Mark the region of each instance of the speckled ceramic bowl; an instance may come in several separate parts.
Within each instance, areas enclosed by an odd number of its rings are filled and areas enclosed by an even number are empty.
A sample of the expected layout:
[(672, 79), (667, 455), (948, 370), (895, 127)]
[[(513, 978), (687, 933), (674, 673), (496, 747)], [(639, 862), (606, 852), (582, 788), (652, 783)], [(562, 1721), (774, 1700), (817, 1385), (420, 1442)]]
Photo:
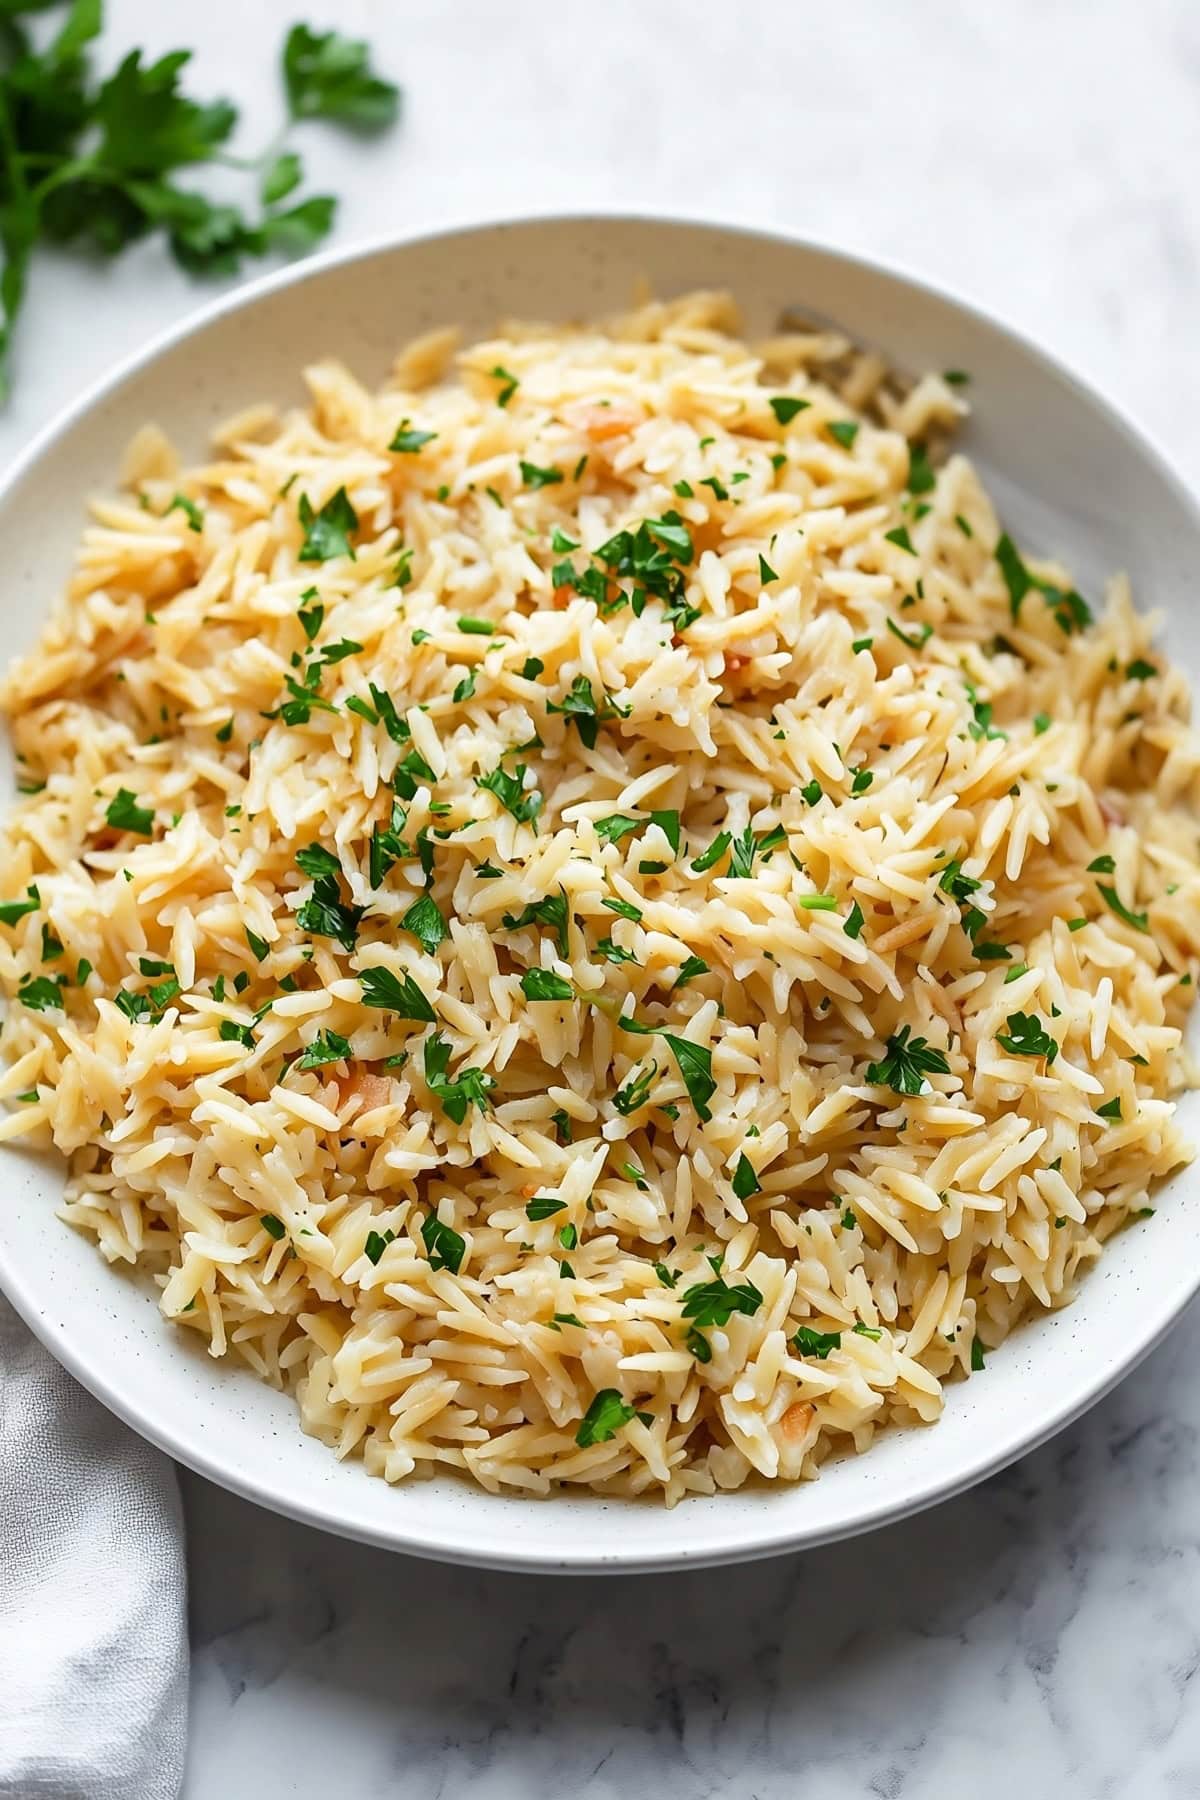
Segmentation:
[[(109, 485), (123, 445), (146, 419), (158, 420), (186, 450), (201, 451), (210, 427), (248, 401), (300, 399), (299, 371), (307, 361), (334, 352), (369, 382), (381, 376), (401, 340), (450, 320), (487, 330), (499, 316), (581, 317), (624, 305), (638, 276), (666, 295), (699, 286), (734, 289), (752, 332), (770, 326), (785, 305), (837, 323), (905, 368), (968, 368), (975, 411), (965, 443), (1019, 541), (1064, 558), (1085, 587), (1124, 567), (1142, 605), (1167, 609), (1170, 654), (1200, 681), (1200, 615), (1189, 598), (1200, 556), (1200, 513), (1158, 454), (1112, 408), (1032, 346), (972, 308), (897, 273), (802, 242), (699, 223), (601, 216), (492, 224), (317, 260), (248, 286), (157, 341), (93, 390), (35, 442), (0, 493), (0, 532), (5, 550), (0, 656), (26, 648), (69, 569), (86, 496)], [(317, 1526), (396, 1549), (447, 1560), (564, 1572), (669, 1568), (765, 1556), (865, 1530), (960, 1491), (1050, 1436), (1128, 1372), (1164, 1333), (1199, 1285), (1192, 1175), (1185, 1173), (1164, 1190), (1153, 1223), (1114, 1240), (1072, 1307), (1031, 1323), (990, 1360), (984, 1376), (952, 1391), (939, 1425), (886, 1434), (866, 1456), (829, 1466), (818, 1483), (690, 1500), (675, 1510), (571, 1495), (543, 1502), (490, 1496), (449, 1478), (391, 1488), (302, 1434), (293, 1402), (234, 1366), (221, 1365), (159, 1316), (153, 1291), (105, 1266), (93, 1245), (55, 1218), (63, 1177), (58, 1164), (6, 1147), (0, 1218), (0, 1284), (40, 1339), (101, 1401), (182, 1462), (242, 1495)], [(1184, 1102), (1184, 1123), (1200, 1136), (1200, 1096)]]

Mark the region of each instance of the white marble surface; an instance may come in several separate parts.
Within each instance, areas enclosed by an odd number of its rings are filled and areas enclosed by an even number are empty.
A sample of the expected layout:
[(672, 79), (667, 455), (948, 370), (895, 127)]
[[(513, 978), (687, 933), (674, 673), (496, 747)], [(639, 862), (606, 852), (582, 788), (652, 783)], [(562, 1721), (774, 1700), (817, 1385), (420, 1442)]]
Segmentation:
[[(1200, 1312), (1195, 1311), (1136, 1376), (1057, 1442), (967, 1497), (873, 1538), (769, 1565), (683, 1576), (566, 1582), (439, 1569), (324, 1539), (187, 1479), (195, 1642), (189, 1800), (399, 1796), (518, 1800), (640, 1793), (735, 1800), (925, 1800), (925, 1796), (1193, 1797), (1200, 1787), (1200, 1543), (1195, 1491), (1200, 1470)], [(345, 195), (338, 239), (489, 213), (626, 204), (776, 223), (923, 269), (1027, 329), (1130, 409), (1199, 483), (1200, 271), (1200, 8), (1186, 0), (863, 0), (836, 6), (769, 0), (705, 7), (692, 0), (405, 0), (343, 0), (310, 16), (367, 33), (408, 90), (405, 126), (372, 148), (305, 131), (313, 175)], [(0, 421), (0, 460), (90, 378), (204, 297), (149, 244), (112, 267), (42, 262), (21, 341), (17, 399)], [(110, 47), (196, 45), (198, 80), (244, 102), (248, 145), (270, 136), (278, 110), (268, 72), (294, 0), (110, 0)]]

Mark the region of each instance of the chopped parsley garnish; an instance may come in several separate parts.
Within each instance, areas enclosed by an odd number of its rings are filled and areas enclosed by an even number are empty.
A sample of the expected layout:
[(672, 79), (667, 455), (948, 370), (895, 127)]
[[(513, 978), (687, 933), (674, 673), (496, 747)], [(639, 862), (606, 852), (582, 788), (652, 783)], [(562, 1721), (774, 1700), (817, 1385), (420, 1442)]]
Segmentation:
[(429, 954), (433, 955), (448, 935), (448, 927), (439, 907), (429, 894), (425, 894), (412, 904), (400, 920), (400, 926), (414, 935)]
[(421, 1236), (433, 1270), (447, 1269), (455, 1275), (459, 1272), (465, 1251), (465, 1239), (451, 1227), (445, 1224), (434, 1214), (430, 1214), (421, 1223)]
[(910, 493), (916, 495), (924, 494), (932, 491), (936, 484), (936, 474), (929, 460), (924, 446), (919, 443), (914, 443), (909, 446), (909, 468), (907, 480), (907, 488)]
[(681, 988), (694, 978), (709, 971), (709, 965), (700, 956), (690, 955), (682, 964), (674, 984), (674, 990)]
[(1114, 913), (1132, 928), (1142, 933), (1149, 933), (1148, 912), (1133, 912), (1124, 905), (1114, 888), (1103, 884), (1098, 884), (1099, 891), (1105, 902)]
[(502, 924), (508, 929), (516, 930), (531, 924), (545, 924), (554, 931), (560, 954), (565, 961), (569, 954), (569, 916), (565, 890), (560, 888), (556, 895), (546, 896), (539, 900), (526, 905), (519, 914), (506, 914), (502, 916)]
[(615, 717), (626, 716), (608, 695), (603, 695), (598, 704), (590, 679), (583, 674), (574, 679), (569, 690), (561, 702), (549, 701), (547, 705), (547, 713), (567, 715), (576, 724), (581, 741), (588, 750), (594, 748), (597, 740), (599, 724)]
[(436, 1016), (430, 1003), (411, 975), (397, 976), (384, 967), (377, 966), (359, 971), (363, 1005), (393, 1012), (401, 1018), (418, 1022), (433, 1022)]
[(643, 918), (643, 912), (637, 906), (618, 897), (607, 897), (602, 900), (602, 905), (609, 910), (636, 923), (640, 923)]
[(554, 1195), (538, 1195), (529, 1201), (525, 1209), (527, 1218), (532, 1222), (540, 1222), (552, 1217), (566, 1209), (566, 1202)]
[[(744, 879), (751, 876), (756, 855), (768, 861), (773, 851), (786, 845), (787, 837), (785, 828), (781, 825), (761, 833), (756, 834), (750, 826), (730, 843), (730, 877)], [(696, 869), (699, 859), (691, 865)], [(710, 846), (709, 855), (715, 846)]]
[(997, 1033), (997, 1041), (1012, 1054), (1046, 1058), (1048, 1063), (1052, 1063), (1057, 1056), (1059, 1046), (1046, 1030), (1037, 1016), (1018, 1012), (1007, 1017), (1007, 1033)]
[(303, 1071), (350, 1058), (351, 1048), (348, 1040), (331, 1029), (323, 1033), (319, 1032), (295, 1065)]
[(447, 1074), (450, 1052), (449, 1043), (434, 1032), (427, 1040), (424, 1049), (424, 1075), (427, 1088), (437, 1097), (448, 1117), (456, 1124), (462, 1124), (472, 1103), (482, 1112), (490, 1106), (489, 1094), (496, 1085), (494, 1078), (475, 1066), (460, 1070), (452, 1079)]
[(271, 947), (268, 941), (254, 933), (246, 926), (245, 933), (247, 943), (257, 961), (262, 962), (270, 952)]
[(753, 1166), (746, 1155), (741, 1153), (732, 1178), (732, 1188), (736, 1196), (743, 1201), (760, 1191), (760, 1184)]
[(885, 539), (910, 554), (917, 555), (910, 538), (907, 527), (901, 526), (884, 533)]
[(956, 858), (948, 862), (938, 881), (938, 887), (957, 901), (962, 903), (981, 887), (981, 880), (962, 874), (961, 861)]
[(540, 658), (532, 657), (526, 659), (520, 671), (521, 678), (528, 680), (535, 680), (544, 672), (545, 664)]
[(1107, 1120), (1122, 1121), (1122, 1103), (1119, 1096), (1096, 1108), (1097, 1116)]
[(1097, 857), (1087, 865), (1087, 872), (1102, 873), (1113, 873), (1115, 869), (1115, 860), (1112, 855), (1106, 853)]
[(890, 616), (886, 621), (887, 629), (902, 642), (915, 651), (921, 650), (932, 634), (934, 628), (927, 622), (918, 623), (913, 633), (906, 633)]
[(474, 697), (478, 670), (474, 665), (469, 668), (467, 673), (455, 686), (452, 697), (455, 705)]
[(152, 835), (154, 818), (153, 810), (139, 806), (135, 795), (123, 786), (110, 801), (105, 812), (106, 823), (115, 829), (127, 831), (146, 836)]
[(598, 941), (595, 947), (596, 953), (608, 961), (615, 964), (632, 964), (637, 966), (637, 960), (633, 953), (614, 943), (611, 937), (604, 937)]
[(732, 840), (731, 833), (723, 830), (714, 839), (707, 849), (692, 861), (690, 865), (692, 871), (698, 873), (704, 872), (710, 869), (721, 860), (730, 848)]
[(364, 1246), (364, 1253), (373, 1266), (377, 1266), (388, 1244), (394, 1240), (396, 1233), (389, 1229), (381, 1234), (373, 1230), (368, 1231)]
[(236, 1042), (248, 1049), (255, 1048), (255, 1040), (252, 1025), (242, 1025), (232, 1019), (222, 1019), (219, 1025), (219, 1038), (223, 1041)]
[(490, 372), (491, 376), (504, 384), (496, 397), (497, 405), (504, 409), (508, 406), (519, 385), (519, 379), (501, 365), (495, 365)]
[(561, 483), (563, 479), (562, 471), (554, 467), (542, 467), (520, 458), (519, 463), (522, 480), (529, 489), (537, 490), (547, 486)]
[(926, 1076), (932, 1073), (949, 1074), (949, 1065), (944, 1052), (930, 1046), (924, 1037), (910, 1038), (911, 1027), (907, 1024), (887, 1039), (885, 1056), (880, 1062), (869, 1064), (864, 1075), (868, 1084), (886, 1086), (903, 1095), (920, 1095), (931, 1090)]
[(800, 787), (800, 794), (808, 806), (815, 806), (823, 796), (823, 791), (818, 780), (814, 779)]
[(24, 1006), (35, 1011), (44, 1011), (50, 1008), (60, 1008), (64, 1006), (62, 990), (66, 982), (66, 976), (50, 977), (41, 976), (35, 978), (25, 977), (18, 990), (17, 998)]
[(299, 520), (306, 534), (297, 559), (302, 562), (321, 562), (344, 555), (353, 560), (355, 554), (349, 540), (349, 534), (357, 529), (359, 522), (357, 514), (343, 486), (315, 513), (307, 495), (302, 493), (299, 503)]
[(847, 420), (827, 422), (826, 428), (830, 435), (842, 446), (848, 450), (852, 449), (860, 428), (859, 422)]
[(286, 1227), (278, 1217), (272, 1214), (260, 1216), (260, 1223), (272, 1239), (276, 1241), (282, 1241), (286, 1234)]
[(843, 932), (849, 937), (856, 939), (861, 935), (865, 921), (863, 912), (856, 899), (843, 925)]
[(842, 1333), (837, 1330), (827, 1333), (822, 1333), (803, 1325), (798, 1328), (791, 1341), (798, 1354), (818, 1360), (825, 1360), (833, 1350), (841, 1349)]
[(579, 1447), (584, 1448), (610, 1441), (635, 1415), (636, 1407), (625, 1402), (618, 1389), (601, 1389), (593, 1398), (577, 1429), (575, 1440)]
[(436, 437), (438, 433), (410, 428), (407, 420), (404, 420), (388, 447), (390, 452), (406, 454), (415, 454), (426, 444)]
[(694, 1329), (713, 1327), (724, 1328), (735, 1312), (745, 1316), (753, 1316), (762, 1304), (764, 1296), (750, 1280), (733, 1286), (727, 1284), (722, 1276), (717, 1275), (713, 1280), (692, 1286), (685, 1291), (683, 1298), (682, 1317), (692, 1321)]
[(1036, 587), (1053, 611), (1056, 621), (1066, 634), (1084, 630), (1092, 621), (1091, 610), (1084, 598), (1073, 589), (1061, 589), (1050, 583), (1036, 579), (1029, 571), (1009, 535), (1005, 532), (998, 541), (994, 553), (1009, 594), (1011, 616), (1014, 622), (1018, 619), (1021, 604), (1028, 593)]
[(201, 532), (203, 527), (203, 513), (196, 503), (181, 493), (175, 493), (166, 511), (168, 515), (176, 509), (184, 513), (189, 529), (197, 533)]
[(505, 810), (519, 822), (530, 823), (535, 820), (543, 805), (543, 797), (536, 788), (526, 791), (523, 784), (523, 778), (526, 772), (525, 765), (518, 764), (511, 774), (500, 765), (486, 776), (476, 778), (476, 787), (492, 792)]
[(35, 884), (31, 884), (27, 887), (25, 900), (16, 900), (0, 903), (0, 922), (12, 926), (22, 918), (38, 910), (41, 904), (39, 890)]
[(623, 1116), (629, 1116), (645, 1104), (651, 1087), (657, 1074), (657, 1065), (652, 1061), (648, 1069), (631, 1076), (629, 1080), (613, 1094), (613, 1104)]
[(796, 896), (796, 904), (804, 910), (817, 911), (833, 911), (837, 909), (838, 901), (836, 896), (816, 893)]
[[(356, 947), (358, 928), (366, 909), (342, 901), (338, 879), (327, 871), (314, 877), (312, 893), (297, 912), (297, 923), (302, 930), (312, 935), (326, 936), (338, 941), (348, 954)], [(320, 846), (311, 846), (310, 850), (318, 850)]]
[(543, 968), (535, 968), (525, 971), (521, 978), (522, 993), (527, 1000), (558, 1002), (569, 1001), (575, 999), (575, 991), (571, 982), (551, 971)]
[(1139, 658), (1132, 661), (1126, 666), (1125, 673), (1127, 678), (1143, 681), (1156, 677), (1159, 672), (1157, 667), (1145, 659)]
[(970, 1367), (972, 1372), (982, 1372), (985, 1367), (985, 1347), (979, 1337), (975, 1335), (972, 1341), (970, 1357)]
[(707, 1122), (712, 1116), (707, 1104), (716, 1091), (717, 1085), (711, 1074), (712, 1049), (671, 1033), (656, 1025), (639, 1024), (629, 1017), (621, 1017), (618, 1022), (623, 1029), (645, 1035), (660, 1035), (668, 1046), (700, 1121)]
[(778, 575), (760, 553), (758, 559), (760, 580), (764, 585), (779, 580)]
[(769, 397), (769, 405), (777, 421), (782, 425), (787, 425), (802, 411), (808, 409), (811, 404), (808, 400), (794, 396), (781, 395)]
[(869, 636), (852, 641), (852, 653), (856, 654), (871, 650), (873, 643), (873, 637)]
[(630, 815), (614, 814), (594, 821), (595, 832), (602, 843), (619, 843), (622, 837), (640, 829), (646, 821)]
[(1040, 712), (1034, 716), (1032, 723), (1035, 735), (1039, 736), (1048, 731), (1052, 723), (1051, 717), (1044, 712)]
[(467, 635), (492, 636), (496, 634), (497, 628), (492, 622), (474, 616), (460, 616), (455, 623), (459, 632)]
[(874, 777), (873, 772), (865, 768), (859, 768), (851, 771), (852, 779), (850, 792), (853, 797), (866, 792), (873, 783)]

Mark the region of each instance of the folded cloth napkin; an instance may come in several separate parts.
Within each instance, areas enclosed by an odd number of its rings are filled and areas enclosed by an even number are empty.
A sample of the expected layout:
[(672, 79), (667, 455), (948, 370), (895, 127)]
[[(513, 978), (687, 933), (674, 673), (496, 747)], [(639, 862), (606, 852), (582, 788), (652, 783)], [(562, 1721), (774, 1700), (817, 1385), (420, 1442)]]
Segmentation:
[(187, 1692), (186, 1583), (181, 1505), (173, 1465), (100, 1406), (42, 1349), (0, 1296), (0, 1795), (27, 1800), (173, 1800), (181, 1788), (185, 1752)]

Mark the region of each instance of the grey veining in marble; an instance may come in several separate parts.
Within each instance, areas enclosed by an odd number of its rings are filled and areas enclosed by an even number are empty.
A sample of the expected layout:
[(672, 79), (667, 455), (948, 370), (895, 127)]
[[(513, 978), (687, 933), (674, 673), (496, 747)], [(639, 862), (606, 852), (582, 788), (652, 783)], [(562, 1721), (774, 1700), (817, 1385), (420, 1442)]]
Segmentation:
[[(404, 1800), (624, 1800), (631, 1794), (727, 1800), (1013, 1800), (1188, 1800), (1200, 1794), (1200, 1386), (1200, 1314), (1194, 1308), (1166, 1345), (1083, 1422), (1000, 1478), (916, 1521), (799, 1559), (695, 1575), (567, 1582), (439, 1569), (322, 1538), (187, 1479), (195, 1625), (189, 1800), (404, 1796)], [(351, 0), (299, 9), (291, 0), (109, 0), (111, 47), (196, 45), (195, 82), (244, 104), (247, 145), (270, 139), (279, 110), (264, 73), (297, 14), (368, 35), (408, 90), (404, 129), (373, 147), (307, 127), (302, 140), (315, 185), (342, 193), (340, 240), (491, 213), (629, 205), (772, 223), (887, 257), (941, 280), (1029, 331), (1129, 409), (1200, 483), (1200, 7), (1192, 0), (741, 0), (718, 7), (685, 0)], [(147, 244), (110, 269), (44, 259), (34, 281), (15, 404), (0, 422), (4, 458), (83, 384), (197, 303), (205, 293)]]
[(1200, 1528), (1195, 1501), (1200, 1402), (1191, 1376), (1200, 1342), (1200, 1317), (1193, 1313), (1133, 1379), (1054, 1443), (968, 1496), (885, 1532), (796, 1558), (698, 1574), (570, 1581), (484, 1574), (389, 1558), (285, 1524), (191, 1481), (195, 1650), (192, 1794), (468, 1796), (484, 1800), (624, 1800), (630, 1793), (792, 1800), (914, 1800), (928, 1796), (1188, 1797), (1200, 1792)]

